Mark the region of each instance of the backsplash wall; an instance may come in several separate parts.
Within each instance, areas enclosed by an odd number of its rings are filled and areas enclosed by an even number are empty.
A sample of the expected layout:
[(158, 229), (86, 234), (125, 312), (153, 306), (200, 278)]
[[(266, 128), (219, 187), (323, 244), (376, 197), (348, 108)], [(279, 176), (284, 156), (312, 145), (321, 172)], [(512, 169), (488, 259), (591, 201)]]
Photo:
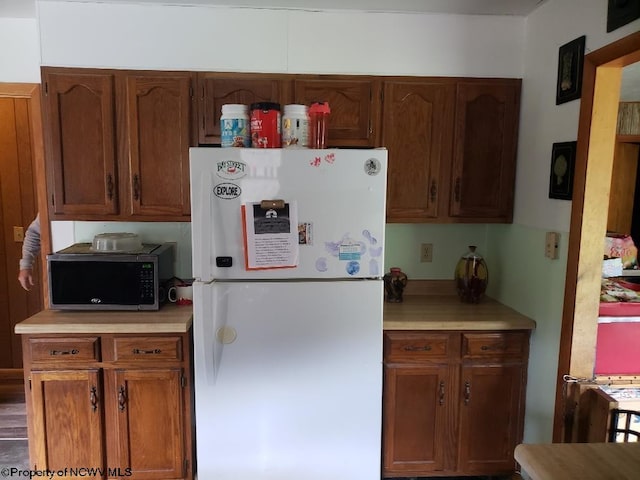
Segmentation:
[[(469, 245), (476, 245), (478, 253), (484, 256), (491, 275), (491, 260), (487, 246), (487, 225), (449, 225), (401, 224), (386, 224), (385, 271), (392, 267), (400, 267), (410, 279), (452, 279), (454, 267), (460, 256), (467, 252)], [(152, 243), (175, 242), (177, 247), (175, 274), (180, 278), (191, 278), (192, 272), (191, 223), (181, 222), (91, 222), (87, 221), (65, 222), (52, 222), (53, 251), (57, 251), (75, 243), (91, 242), (96, 234), (103, 233), (126, 232), (139, 234), (144, 243)], [(433, 244), (433, 261), (428, 263), (420, 263), (420, 247), (423, 242)]]

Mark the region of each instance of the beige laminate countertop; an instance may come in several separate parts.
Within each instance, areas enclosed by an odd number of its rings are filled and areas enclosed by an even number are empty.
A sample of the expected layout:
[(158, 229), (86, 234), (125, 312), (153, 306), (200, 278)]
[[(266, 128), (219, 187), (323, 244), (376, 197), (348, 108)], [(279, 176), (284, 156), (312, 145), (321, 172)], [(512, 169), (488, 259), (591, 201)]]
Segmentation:
[(535, 329), (536, 325), (535, 321), (492, 299), (485, 297), (477, 304), (462, 303), (457, 295), (405, 295), (402, 303), (384, 303), (383, 329), (388, 330), (510, 330)]
[(156, 311), (70, 311), (44, 310), (15, 325), (15, 334), (83, 334), (87, 333), (106, 334), (175, 333), (186, 333), (192, 325), (192, 306), (183, 306), (167, 305)]

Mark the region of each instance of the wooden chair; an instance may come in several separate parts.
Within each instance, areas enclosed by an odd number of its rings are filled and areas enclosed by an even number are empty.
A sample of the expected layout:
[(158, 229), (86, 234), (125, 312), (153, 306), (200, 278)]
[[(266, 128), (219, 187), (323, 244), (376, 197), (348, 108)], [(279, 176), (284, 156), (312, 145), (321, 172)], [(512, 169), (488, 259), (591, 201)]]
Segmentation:
[(640, 442), (640, 411), (616, 408), (611, 410), (611, 416), (608, 442)]

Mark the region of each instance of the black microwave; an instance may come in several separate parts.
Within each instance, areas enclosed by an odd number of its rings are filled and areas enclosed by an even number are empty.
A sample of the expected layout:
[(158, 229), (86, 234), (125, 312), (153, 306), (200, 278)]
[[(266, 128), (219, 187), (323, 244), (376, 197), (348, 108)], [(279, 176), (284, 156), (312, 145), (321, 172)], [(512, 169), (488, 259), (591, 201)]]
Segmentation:
[(143, 244), (140, 251), (129, 253), (97, 252), (92, 250), (92, 244), (79, 243), (47, 256), (49, 300), (51, 309), (67, 310), (158, 310), (166, 298), (167, 285), (174, 279), (174, 248), (172, 244)]

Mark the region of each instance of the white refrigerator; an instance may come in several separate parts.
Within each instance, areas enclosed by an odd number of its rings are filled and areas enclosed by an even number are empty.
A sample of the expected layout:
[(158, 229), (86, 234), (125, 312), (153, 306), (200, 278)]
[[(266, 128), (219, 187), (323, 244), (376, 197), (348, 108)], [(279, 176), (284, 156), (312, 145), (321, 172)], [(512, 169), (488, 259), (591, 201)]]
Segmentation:
[(381, 469), (382, 321), (387, 150), (383, 149), (338, 150), (210, 148), (190, 149), (194, 294), (194, 342), (197, 475), (200, 480), (326, 480), (334, 477), (355, 480), (379, 480)]

